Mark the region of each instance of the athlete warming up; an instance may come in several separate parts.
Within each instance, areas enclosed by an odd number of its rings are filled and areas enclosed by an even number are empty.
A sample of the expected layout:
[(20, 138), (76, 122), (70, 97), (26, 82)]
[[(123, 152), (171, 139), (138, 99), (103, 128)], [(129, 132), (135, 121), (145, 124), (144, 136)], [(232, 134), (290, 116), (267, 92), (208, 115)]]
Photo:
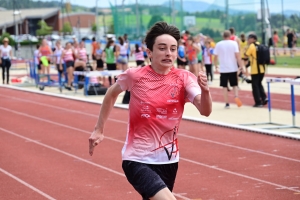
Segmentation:
[(178, 42), (180, 38), (180, 32), (176, 27), (163, 22), (157, 22), (146, 35), (147, 54), (151, 60), (151, 64), (142, 68), (131, 68), (127, 70), (119, 76), (117, 82), (109, 88), (103, 102), (98, 120), (94, 130), (89, 139), (89, 153), (93, 156), (94, 149), (104, 138), (105, 124), (112, 109), (117, 97), (123, 91), (128, 90), (132, 93), (129, 108), (129, 121), (126, 141), (122, 151), (122, 167), (129, 182), (142, 197), (144, 199), (161, 200), (163, 199), (174, 200), (175, 198), (172, 192), (178, 167), (179, 155), (177, 137), (179, 124), (181, 120), (185, 102), (191, 101), (199, 111), (201, 115), (209, 116), (212, 110), (212, 102), (206, 77), (204, 73), (200, 72), (198, 77), (191, 73), (185, 70), (175, 68), (173, 64), (177, 57)]

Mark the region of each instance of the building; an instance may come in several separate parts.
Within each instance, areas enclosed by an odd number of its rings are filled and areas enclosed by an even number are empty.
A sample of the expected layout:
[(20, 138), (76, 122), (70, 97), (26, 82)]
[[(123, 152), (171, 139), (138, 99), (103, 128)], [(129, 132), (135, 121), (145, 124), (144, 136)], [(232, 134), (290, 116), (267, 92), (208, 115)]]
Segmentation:
[(59, 31), (59, 19), (60, 9), (58, 8), (40, 8), (36, 9), (24, 9), (16, 10), (14, 13), (13, 10), (0, 10), (0, 35), (5, 32), (7, 32), (12, 35), (28, 34), (32, 35), (36, 35), (36, 30), (39, 29), (38, 23), (40, 20), (44, 20), (48, 25), (49, 26), (53, 27), (53, 31)]
[(87, 36), (94, 34), (93, 33), (91, 29), (92, 26), (96, 21), (95, 13), (87, 12), (80, 12), (76, 13), (70, 13), (64, 14), (60, 16), (60, 25), (59, 29), (62, 30), (63, 24), (67, 22), (70, 24), (73, 29), (73, 33), (79, 37), (79, 38)]

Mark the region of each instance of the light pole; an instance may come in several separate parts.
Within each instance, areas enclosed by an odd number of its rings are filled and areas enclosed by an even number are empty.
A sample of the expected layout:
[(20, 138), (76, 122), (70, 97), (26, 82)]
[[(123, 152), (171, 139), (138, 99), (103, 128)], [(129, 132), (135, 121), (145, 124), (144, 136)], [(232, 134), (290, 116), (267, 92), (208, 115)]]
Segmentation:
[(139, 13), (138, 0), (136, 0), (136, 12), (137, 26), (137, 35), (139, 38), (140, 34), (140, 29), (139, 31), (140, 27), (140, 23), (139, 25), (140, 22)]
[(95, 13), (95, 19), (96, 33), (95, 39), (98, 40), (98, 0), (96, 0)]

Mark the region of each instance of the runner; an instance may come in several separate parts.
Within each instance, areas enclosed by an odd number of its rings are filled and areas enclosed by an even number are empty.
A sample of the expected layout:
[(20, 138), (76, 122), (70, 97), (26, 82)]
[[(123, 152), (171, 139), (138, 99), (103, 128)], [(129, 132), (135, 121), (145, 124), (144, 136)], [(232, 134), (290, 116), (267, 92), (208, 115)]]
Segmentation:
[[(203, 51), (203, 60), (202, 60), (204, 67), (205, 65), (207, 80), (209, 81), (208, 84), (211, 84), (213, 82), (212, 67), (212, 60), (213, 50), (210, 45), (210, 41), (206, 41), (205, 43), (205, 47)], [(210, 82), (209, 79), (209, 75), (210, 77)]]
[[(106, 60), (106, 64), (107, 70), (115, 70), (117, 69), (116, 64), (116, 59), (115, 59), (117, 55), (116, 47), (113, 40), (112, 39), (108, 39), (107, 45), (106, 45), (103, 56), (104, 56)], [(112, 79), (109, 75), (109, 82), (111, 86), (112, 84)]]
[(134, 54), (135, 58), (137, 67), (143, 67), (145, 65), (144, 60), (145, 62), (144, 53), (141, 47), (137, 44), (135, 44), (135, 49), (131, 51), (131, 57), (134, 52)]
[(186, 62), (185, 51), (185, 47), (183, 41), (183, 39), (180, 39), (178, 43), (178, 48), (177, 63), (177, 67), (180, 69), (186, 69), (187, 61)]
[(250, 34), (248, 37), (248, 41), (249, 47), (247, 51), (246, 50), (246, 55), (249, 56), (251, 64), (251, 74), (252, 86), (252, 90), (253, 96), (255, 103), (253, 107), (262, 107), (268, 103), (268, 99), (265, 93), (262, 83), (262, 81), (264, 77), (265, 70), (265, 66), (261, 65), (258, 65), (257, 56), (257, 55), (256, 45), (260, 44), (257, 41), (257, 36), (254, 34)]
[(128, 50), (128, 44), (123, 41), (125, 40), (121, 37), (118, 38), (119, 42), (119, 48), (118, 48), (119, 50), (117, 62), (119, 66), (118, 69), (120, 69), (124, 71), (128, 68), (128, 61), (129, 55), (127, 55), (128, 51), (127, 48)]
[(238, 96), (238, 81), (237, 77), (239, 69), (238, 68), (238, 64), (240, 69), (242, 69), (242, 64), (238, 47), (237, 42), (231, 40), (230, 37), (230, 32), (228, 31), (224, 31), (223, 36), (223, 40), (217, 43), (215, 48), (214, 51), (214, 56), (215, 54), (214, 61), (216, 67), (218, 63), (219, 60), (220, 80), (220, 86), (223, 87), (223, 92), (225, 103), (225, 107), (226, 109), (230, 108), (228, 96), (228, 82), (230, 83), (231, 87), (233, 87), (235, 97), (235, 101), (238, 107), (242, 107), (242, 103), (240, 100)]
[(75, 53), (70, 42), (66, 43), (66, 46), (62, 54), (62, 58), (64, 59), (60, 59), (60, 68), (64, 68), (63, 67), (62, 65), (64, 61), (65, 62), (68, 76), (68, 82), (66, 86), (65, 87), (66, 89), (71, 91), (72, 90), (71, 87), (74, 77), (73, 75), (74, 69), (74, 61)]
[(186, 46), (186, 54), (188, 59), (189, 71), (195, 75), (199, 74), (198, 63), (197, 55), (200, 50), (198, 45), (194, 42), (193, 38), (189, 37), (191, 38), (188, 38)]
[(12, 48), (9, 44), (9, 40), (6, 36), (3, 40), (3, 45), (0, 46), (0, 64), (2, 68), (2, 80), (4, 85), (5, 83), (5, 71), (6, 73), (6, 84), (9, 84), (10, 79), (10, 75), (9, 73), (11, 65), (11, 60), (13, 56), (12, 52)]
[(177, 139), (178, 129), (186, 100), (192, 101), (202, 115), (209, 116), (211, 112), (212, 104), (210, 94), (205, 75), (200, 71), (198, 78), (191, 73), (185, 70), (175, 68), (173, 64), (177, 56), (177, 44), (181, 34), (177, 28), (164, 22), (158, 22), (151, 28), (146, 37), (147, 51), (150, 58), (152, 59), (151, 64), (142, 68), (131, 68), (119, 76), (116, 84), (109, 88), (102, 104), (100, 114), (94, 130), (89, 140), (89, 153), (93, 156), (94, 149), (104, 138), (104, 127), (118, 95), (125, 90), (131, 90), (131, 98), (129, 108), (129, 120), (126, 141), (122, 151), (122, 157), (123, 161), (122, 166), (128, 180), (144, 199), (161, 200), (163, 199), (176, 200), (172, 192), (178, 167), (179, 155), (178, 144)]

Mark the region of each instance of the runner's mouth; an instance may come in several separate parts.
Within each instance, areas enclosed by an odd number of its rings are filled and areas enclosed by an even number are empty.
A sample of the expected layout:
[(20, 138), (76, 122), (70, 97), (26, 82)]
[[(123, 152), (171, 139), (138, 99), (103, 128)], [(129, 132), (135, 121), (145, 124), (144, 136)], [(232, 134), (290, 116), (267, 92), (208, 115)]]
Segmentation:
[(162, 61), (162, 62), (167, 63), (171, 63), (173, 61), (170, 59), (165, 59), (163, 60)]

